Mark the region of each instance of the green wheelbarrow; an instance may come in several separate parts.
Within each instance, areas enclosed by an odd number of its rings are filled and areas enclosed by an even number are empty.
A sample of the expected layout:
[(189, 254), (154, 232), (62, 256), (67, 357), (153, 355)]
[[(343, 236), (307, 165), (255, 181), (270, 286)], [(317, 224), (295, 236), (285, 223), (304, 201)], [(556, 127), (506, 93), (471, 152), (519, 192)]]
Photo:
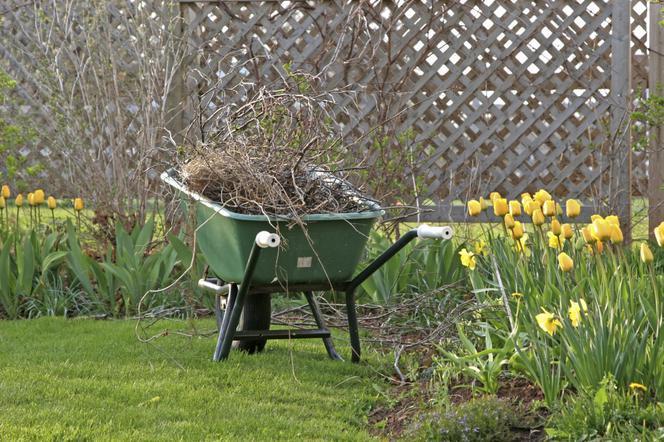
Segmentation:
[[(248, 352), (261, 351), (268, 339), (288, 339), (321, 338), (331, 359), (343, 359), (336, 351), (313, 292), (333, 290), (345, 293), (345, 297), (353, 362), (359, 362), (361, 352), (355, 302), (355, 291), (365, 280), (414, 238), (450, 239), (453, 233), (451, 227), (432, 227), (423, 225), (409, 231), (360, 272), (356, 274), (371, 228), (385, 212), (376, 204), (367, 200), (367, 211), (351, 213), (306, 215), (302, 217), (306, 228), (296, 225), (289, 218), (235, 213), (201, 195), (191, 191), (180, 181), (175, 170), (171, 169), (161, 175), (161, 179), (193, 204), (197, 226), (197, 244), (215, 278), (205, 278), (199, 281), (199, 286), (215, 293), (217, 322), (219, 333), (213, 361), (227, 358), (233, 345)], [(270, 296), (276, 293), (304, 293), (317, 325), (317, 329), (270, 330), (271, 311)], [(226, 300), (222, 314), (222, 297)]]

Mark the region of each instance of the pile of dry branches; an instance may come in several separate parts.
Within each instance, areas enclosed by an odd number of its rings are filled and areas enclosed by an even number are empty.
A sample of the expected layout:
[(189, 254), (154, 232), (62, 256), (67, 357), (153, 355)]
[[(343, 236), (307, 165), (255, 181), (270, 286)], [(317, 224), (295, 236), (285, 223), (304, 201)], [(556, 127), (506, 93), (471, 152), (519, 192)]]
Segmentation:
[(340, 130), (334, 123), (330, 112), (338, 99), (333, 92), (315, 92), (311, 86), (313, 79), (300, 73), (295, 85), (285, 83), (278, 89), (262, 87), (242, 105), (224, 107), (211, 117), (216, 119), (216, 130), (208, 134), (204, 142), (190, 149), (186, 163), (181, 168), (182, 179), (189, 188), (238, 213), (294, 217), (315, 213), (341, 213), (365, 210), (369, 207), (360, 192), (349, 184), (342, 164), (347, 154), (341, 142)]

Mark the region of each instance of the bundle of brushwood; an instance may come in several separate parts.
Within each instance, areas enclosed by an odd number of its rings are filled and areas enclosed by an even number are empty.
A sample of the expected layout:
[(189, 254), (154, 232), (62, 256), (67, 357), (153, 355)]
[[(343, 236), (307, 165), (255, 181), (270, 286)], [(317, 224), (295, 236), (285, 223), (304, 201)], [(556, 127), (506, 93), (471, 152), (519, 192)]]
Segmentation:
[(318, 93), (300, 83), (299, 87), (277, 89), (261, 88), (241, 105), (227, 107), (216, 116), (218, 129), (207, 136), (205, 141), (189, 149), (187, 158), (180, 168), (182, 179), (187, 187), (237, 213), (287, 217), (296, 219), (304, 215), (326, 213), (346, 213), (368, 210), (371, 206), (358, 188), (350, 184), (348, 171), (354, 169), (343, 167), (349, 155), (342, 143), (341, 130), (334, 122), (332, 111), (338, 100), (336, 95), (328, 92)]

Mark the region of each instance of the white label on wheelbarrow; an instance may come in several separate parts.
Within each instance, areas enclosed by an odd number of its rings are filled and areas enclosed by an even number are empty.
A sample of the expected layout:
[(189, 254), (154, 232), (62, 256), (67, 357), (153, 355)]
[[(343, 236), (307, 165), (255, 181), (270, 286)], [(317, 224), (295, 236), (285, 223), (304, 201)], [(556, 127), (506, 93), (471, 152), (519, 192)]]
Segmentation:
[(310, 268), (312, 264), (312, 257), (298, 257), (297, 264), (297, 268)]

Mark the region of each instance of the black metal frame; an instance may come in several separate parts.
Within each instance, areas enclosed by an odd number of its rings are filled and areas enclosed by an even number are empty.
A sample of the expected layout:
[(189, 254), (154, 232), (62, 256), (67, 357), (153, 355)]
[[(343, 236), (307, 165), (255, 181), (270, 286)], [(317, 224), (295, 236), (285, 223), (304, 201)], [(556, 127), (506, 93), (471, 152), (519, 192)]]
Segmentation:
[[(230, 284), (226, 307), (222, 317), (219, 295), (215, 304), (219, 331), (218, 339), (213, 360), (219, 361), (228, 357), (234, 340), (322, 338), (329, 357), (336, 360), (342, 360), (341, 356), (336, 352), (329, 330), (326, 326), (319, 307), (313, 295), (313, 290), (332, 290), (345, 292), (349, 332), (352, 351), (351, 360), (356, 363), (360, 361), (361, 350), (355, 300), (355, 290), (377, 270), (411, 241), (418, 237), (418, 230), (414, 229), (409, 231), (368, 265), (365, 269), (349, 282), (331, 286), (322, 284), (308, 285), (300, 285), (288, 288), (293, 292), (302, 291), (305, 295), (318, 328), (306, 330), (263, 330), (237, 331), (238, 324), (247, 298), (252, 288), (251, 284), (258, 259), (262, 248), (255, 243), (252, 248), (245, 269), (243, 280), (240, 285)], [(253, 292), (267, 294), (282, 292), (283, 288), (277, 285), (254, 287)]]

